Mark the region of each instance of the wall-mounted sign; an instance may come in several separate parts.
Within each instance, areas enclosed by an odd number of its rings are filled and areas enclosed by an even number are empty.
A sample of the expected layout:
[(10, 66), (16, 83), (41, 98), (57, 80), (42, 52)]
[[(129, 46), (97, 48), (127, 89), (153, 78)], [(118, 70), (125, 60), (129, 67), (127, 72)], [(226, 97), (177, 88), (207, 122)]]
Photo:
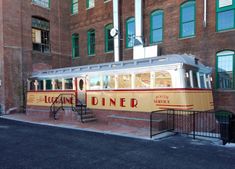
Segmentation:
[(233, 4), (233, 0), (219, 0), (219, 8), (226, 7), (227, 6), (231, 6)]

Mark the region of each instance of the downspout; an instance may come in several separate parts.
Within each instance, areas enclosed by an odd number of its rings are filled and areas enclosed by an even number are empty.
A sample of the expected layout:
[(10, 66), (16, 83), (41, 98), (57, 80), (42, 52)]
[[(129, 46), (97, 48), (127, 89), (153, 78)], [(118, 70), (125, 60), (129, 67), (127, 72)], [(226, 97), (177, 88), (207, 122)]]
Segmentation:
[(136, 59), (145, 58), (145, 49), (143, 45), (143, 13), (142, 4), (142, 0), (135, 0), (135, 38), (133, 50), (133, 59)]
[(142, 45), (143, 47), (143, 15), (142, 0), (135, 0), (135, 35), (136, 33), (135, 41), (134, 45), (137, 46)]
[(207, 27), (207, 0), (204, 0), (204, 13), (203, 26), (206, 27)]
[(120, 61), (120, 33), (119, 29), (120, 31), (119, 27), (120, 29), (119, 20), (119, 0), (113, 0), (113, 26), (116, 31), (117, 29), (117, 34), (118, 35), (114, 36), (114, 61), (116, 62)]

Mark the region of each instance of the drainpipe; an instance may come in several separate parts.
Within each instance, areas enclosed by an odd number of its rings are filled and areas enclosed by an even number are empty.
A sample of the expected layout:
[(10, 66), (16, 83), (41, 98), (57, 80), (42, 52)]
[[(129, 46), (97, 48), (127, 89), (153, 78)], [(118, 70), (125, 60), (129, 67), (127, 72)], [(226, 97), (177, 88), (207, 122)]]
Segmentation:
[(143, 13), (142, 4), (142, 0), (135, 0), (135, 38), (133, 50), (133, 59), (136, 59), (145, 58), (145, 49), (143, 45)]
[(117, 31), (117, 33), (114, 37), (114, 61), (116, 62), (120, 61), (120, 35), (119, 31), (120, 33), (119, 29), (120, 31), (119, 27), (120, 29), (119, 20), (119, 0), (113, 0), (113, 24), (114, 28), (113, 29)]
[(204, 13), (203, 26), (206, 27), (207, 25), (207, 0), (204, 0)]
[(133, 45), (137, 46), (142, 45), (143, 47), (143, 13), (142, 4), (142, 0), (135, 0), (135, 35), (136, 33), (135, 44)]

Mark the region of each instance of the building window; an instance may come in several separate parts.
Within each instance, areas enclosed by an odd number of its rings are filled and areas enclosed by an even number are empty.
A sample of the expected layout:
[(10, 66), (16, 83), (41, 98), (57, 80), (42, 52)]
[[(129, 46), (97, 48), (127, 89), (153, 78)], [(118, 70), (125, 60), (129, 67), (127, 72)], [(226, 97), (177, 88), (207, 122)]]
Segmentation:
[(218, 53), (217, 54), (217, 61), (216, 72), (217, 88), (224, 89), (235, 89), (235, 55), (235, 51), (231, 51), (227, 50), (226, 51), (222, 51)]
[(44, 53), (49, 53), (50, 51), (50, 47), (49, 32), (50, 28), (49, 27), (49, 22), (45, 20), (37, 18), (32, 18), (32, 37), (33, 49), (34, 51), (38, 51)]
[(155, 11), (151, 13), (150, 24), (151, 24), (150, 29), (151, 34), (150, 35), (150, 42), (153, 43), (157, 43), (162, 42), (163, 38), (163, 12), (162, 10), (158, 10), (156, 11)]
[(111, 24), (107, 24), (109, 25), (105, 26), (105, 52), (110, 52), (114, 50), (114, 39), (110, 34), (110, 32), (113, 27), (113, 25)]
[(77, 14), (78, 12), (78, 0), (72, 0), (71, 11), (72, 14)]
[(180, 10), (180, 38), (190, 37), (195, 36), (196, 12), (196, 8), (195, 1), (189, 1), (181, 5)]
[(86, 7), (87, 9), (92, 8), (95, 6), (95, 0), (86, 0)]
[(50, 8), (50, 0), (32, 0), (32, 3), (40, 6), (46, 8)]
[(72, 58), (76, 58), (79, 57), (79, 35), (77, 34), (73, 34), (72, 37)]
[(87, 33), (87, 41), (88, 45), (87, 49), (88, 51), (88, 55), (94, 55), (95, 53), (95, 30), (91, 29), (93, 30), (89, 30)]
[(231, 0), (217, 0), (216, 11), (217, 15), (217, 19), (216, 23), (217, 31), (223, 31), (233, 29), (235, 28), (235, 1)]
[(134, 46), (135, 36), (135, 21), (134, 17), (130, 18), (126, 21), (126, 47), (128, 48), (132, 48)]

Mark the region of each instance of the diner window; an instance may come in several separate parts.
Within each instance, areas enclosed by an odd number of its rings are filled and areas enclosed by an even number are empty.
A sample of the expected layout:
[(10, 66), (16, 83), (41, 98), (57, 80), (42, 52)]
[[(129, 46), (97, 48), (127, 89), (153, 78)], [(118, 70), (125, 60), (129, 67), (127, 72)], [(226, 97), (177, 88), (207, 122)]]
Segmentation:
[(33, 49), (34, 51), (38, 51), (44, 53), (48, 53), (50, 52), (50, 48), (49, 31), (49, 22), (45, 20), (33, 17), (32, 20), (32, 39)]
[(198, 84), (198, 80), (197, 73), (195, 72), (193, 72), (193, 84), (194, 88), (198, 88), (199, 87)]
[(90, 90), (94, 90), (101, 89), (101, 80), (100, 76), (91, 76), (89, 79), (89, 88)]
[(155, 87), (172, 87), (172, 80), (171, 76), (169, 72), (164, 71), (162, 72), (156, 72), (155, 75)]
[(187, 2), (182, 4), (180, 7), (180, 38), (191, 37), (195, 36), (196, 18), (196, 8), (195, 1), (187, 1)]
[(52, 90), (52, 81), (50, 80), (46, 80), (46, 90)]
[(132, 48), (134, 46), (135, 36), (135, 21), (134, 17), (129, 18), (126, 22), (126, 48)]
[(43, 90), (43, 85), (44, 87), (43, 83), (43, 80), (38, 80), (38, 90)]
[(114, 39), (110, 34), (110, 32), (113, 27), (113, 25), (111, 24), (107, 24), (109, 25), (105, 26), (105, 52), (112, 52), (114, 49)]
[(216, 23), (217, 31), (223, 31), (233, 29), (235, 28), (235, 1), (233, 0), (216, 0), (216, 17), (217, 15)]
[(150, 22), (150, 42), (153, 43), (157, 43), (162, 42), (163, 38), (163, 12), (162, 10), (158, 10), (156, 11), (155, 11), (151, 13)]
[(78, 7), (79, 3), (78, 5), (78, 0), (72, 0), (71, 9), (71, 13), (73, 14), (77, 14), (78, 12)]
[(36, 90), (35, 85), (35, 80), (31, 80), (29, 84), (30, 86), (29, 87), (30, 91), (32, 91)]
[(77, 34), (73, 34), (72, 37), (72, 58), (78, 58), (79, 56), (79, 35)]
[(149, 88), (150, 86), (150, 73), (139, 73), (141, 74), (136, 74), (135, 77), (135, 87), (138, 88)]
[(207, 88), (205, 84), (205, 80), (204, 75), (203, 73), (199, 73), (200, 83), (200, 88)]
[(131, 88), (131, 75), (129, 74), (127, 75), (118, 75), (117, 80), (118, 84), (118, 88)]
[(87, 9), (92, 8), (95, 6), (95, 0), (86, 0), (86, 7)]
[(32, 0), (32, 3), (40, 6), (46, 8), (50, 8), (50, 0)]
[(95, 55), (95, 31), (96, 30), (92, 29), (88, 31), (87, 34), (87, 45), (88, 55)]
[(115, 76), (113, 75), (107, 75), (103, 76), (103, 88), (106, 89), (114, 89), (115, 87)]
[(216, 72), (216, 74), (217, 88), (224, 89), (235, 89), (235, 73), (234, 68), (235, 70), (235, 51), (231, 51), (227, 50), (226, 51), (222, 51), (218, 53), (217, 54)]
[(71, 78), (67, 79), (64, 80), (65, 85), (65, 89), (73, 89), (73, 79)]
[(55, 86), (55, 90), (61, 90), (62, 88), (62, 79), (56, 79), (55, 81), (54, 79)]

